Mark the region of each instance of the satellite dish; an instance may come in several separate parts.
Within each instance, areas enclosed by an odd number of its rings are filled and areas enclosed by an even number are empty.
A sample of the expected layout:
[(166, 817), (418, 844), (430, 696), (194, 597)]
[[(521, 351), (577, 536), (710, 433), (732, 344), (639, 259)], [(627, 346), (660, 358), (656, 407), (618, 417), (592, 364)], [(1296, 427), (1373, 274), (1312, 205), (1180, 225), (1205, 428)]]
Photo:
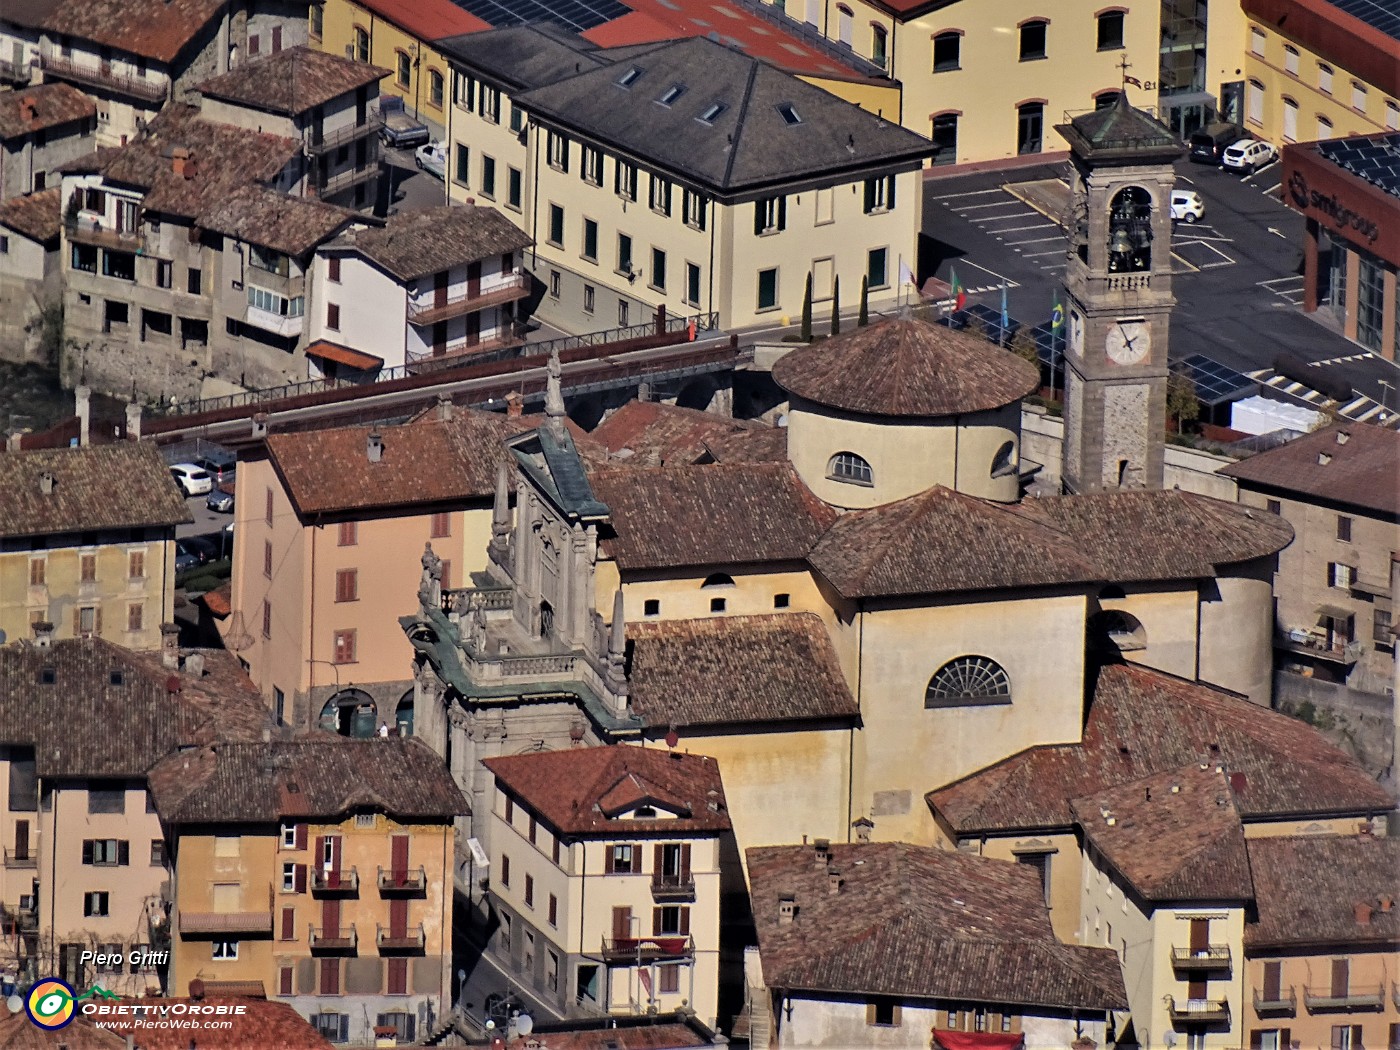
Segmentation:
[(533, 1020), (528, 1014), (520, 1013), (515, 1020), (517, 1033), (522, 1037), (530, 1035), (533, 1030)]
[(1177, 1038), (1175, 1032), (1169, 1030), (1164, 1034), (1163, 1039), (1165, 1045), (1170, 1048), (1175, 1046), (1177, 1042)]

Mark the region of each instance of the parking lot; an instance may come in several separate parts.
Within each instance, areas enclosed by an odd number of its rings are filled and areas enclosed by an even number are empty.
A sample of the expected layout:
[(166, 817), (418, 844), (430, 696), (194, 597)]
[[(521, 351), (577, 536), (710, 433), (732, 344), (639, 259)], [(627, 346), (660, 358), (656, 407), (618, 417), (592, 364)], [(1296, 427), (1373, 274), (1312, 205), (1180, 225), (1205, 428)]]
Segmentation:
[[(1183, 160), (1177, 163), (1177, 188), (1196, 190), (1206, 203), (1201, 222), (1173, 224), (1172, 255), (1177, 308), (1171, 320), (1171, 357), (1178, 361), (1199, 353), (1241, 372), (1268, 380), (1276, 355), (1286, 351), (1310, 363), (1330, 378), (1347, 380), (1361, 393), (1378, 402), (1386, 392), (1379, 381), (1396, 382), (1396, 366), (1345, 339), (1328, 325), (1326, 316), (1308, 317), (1301, 312), (1303, 219), (1279, 202), (1280, 166), (1276, 161), (1247, 177)], [(1062, 226), (1068, 194), (1064, 163), (1006, 172), (983, 172), (925, 182), (923, 271), (949, 282), (954, 272), (970, 298), (998, 309), (1004, 285), (1011, 315), (1034, 325), (1048, 319), (1064, 266), (1066, 243)]]

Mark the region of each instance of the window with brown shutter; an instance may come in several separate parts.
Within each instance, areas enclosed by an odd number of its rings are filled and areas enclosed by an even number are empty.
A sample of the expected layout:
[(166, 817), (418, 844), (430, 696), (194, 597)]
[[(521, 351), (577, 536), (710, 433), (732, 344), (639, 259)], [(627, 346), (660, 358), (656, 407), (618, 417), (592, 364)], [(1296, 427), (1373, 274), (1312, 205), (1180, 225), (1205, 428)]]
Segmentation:
[(509, 856), (503, 854), (501, 861), (501, 881), (503, 887), (509, 887), (510, 883), (510, 860)]
[(265, 599), (262, 604), (262, 637), (270, 639), (272, 631), (272, 609), (269, 601)]
[(529, 816), (528, 827), (528, 837), (529, 841), (532, 845), (536, 844), (537, 838), (537, 830), (538, 826), (536, 816)]
[(449, 590), (452, 586), (451, 582), (452, 576), (452, 563), (450, 559), (443, 559), (440, 563), (440, 588), (443, 590)]
[(341, 282), (341, 258), (337, 256), (332, 256), (327, 259), (328, 267), (328, 280), (337, 283)]
[(1282, 962), (1278, 960), (1264, 962), (1263, 971), (1263, 999), (1268, 1002), (1275, 1003), (1281, 1001), (1281, 974)]
[(285, 907), (281, 909), (281, 916), (280, 939), (286, 941), (295, 940), (295, 908), (291, 907)]
[(130, 603), (128, 607), (127, 630), (135, 632), (143, 630), (144, 603)]
[(513, 798), (507, 796), (505, 800), (504, 811), (504, 819), (507, 824), (513, 824), (514, 812), (514, 805)]
[(29, 565), (29, 584), (36, 587), (45, 585), (46, 579), (46, 558), (35, 558), (30, 560)]
[(334, 632), (333, 653), (333, 661), (337, 664), (347, 664), (356, 662), (356, 650), (357, 630), (352, 629)]
[(552, 859), (555, 864), (559, 865), (561, 861), (561, 842), (556, 834), (552, 841)]
[(532, 875), (528, 874), (525, 876), (524, 893), (524, 902), (527, 907), (533, 908), (534, 888), (534, 880)]
[(296, 893), (305, 893), (307, 884), (307, 866), (304, 864), (296, 864), (294, 871), (294, 885)]
[(96, 578), (96, 568), (97, 560), (95, 554), (82, 554), (80, 557), (80, 582), (93, 582)]
[(1332, 998), (1344, 998), (1348, 997), (1349, 979), (1349, 959), (1333, 959), (1331, 966), (1331, 990)]
[(267, 525), (272, 526), (274, 517), (274, 495), (272, 489), (268, 488), (265, 493), (265, 521)]
[(871, 1026), (892, 1027), (899, 1027), (902, 1022), (902, 1010), (900, 1004), (887, 997), (874, 997), (867, 1002), (866, 1017), (866, 1023)]
[(358, 600), (358, 574), (356, 569), (346, 569), (336, 571), (335, 602), (352, 602)]
[(338, 959), (327, 958), (321, 960), (319, 993), (323, 995), (340, 995), (340, 965)]
[(659, 966), (658, 981), (658, 989), (661, 994), (675, 994), (680, 992), (680, 972), (681, 968), (678, 963)]
[(132, 579), (141, 579), (145, 577), (145, 552), (137, 550), (129, 552), (128, 557), (128, 576)]
[(279, 989), (278, 994), (284, 996), (290, 996), (294, 994), (293, 987), (294, 967), (290, 966), (281, 966), (279, 969)]
[(264, 576), (270, 579), (273, 575), (274, 558), (273, 547), (270, 541), (265, 541), (264, 546), (263, 571)]
[(341, 522), (338, 528), (338, 546), (352, 546), (357, 544), (358, 540), (358, 531), (356, 522)]
[(451, 536), (451, 512), (442, 513), (432, 513), (430, 520), (430, 538), (443, 538)]
[(387, 994), (394, 995), (408, 995), (408, 958), (392, 958), (387, 961), (388, 980), (387, 985)]
[(630, 906), (614, 906), (612, 910), (612, 935), (615, 940), (622, 939), (629, 939), (632, 935), (632, 910)]
[(308, 838), (308, 825), (304, 824), (296, 824), (294, 833), (295, 849), (300, 850), (306, 849)]
[(338, 331), (340, 326), (340, 308), (338, 304), (328, 303), (326, 309), (327, 309), (326, 320), (326, 327), (331, 330)]

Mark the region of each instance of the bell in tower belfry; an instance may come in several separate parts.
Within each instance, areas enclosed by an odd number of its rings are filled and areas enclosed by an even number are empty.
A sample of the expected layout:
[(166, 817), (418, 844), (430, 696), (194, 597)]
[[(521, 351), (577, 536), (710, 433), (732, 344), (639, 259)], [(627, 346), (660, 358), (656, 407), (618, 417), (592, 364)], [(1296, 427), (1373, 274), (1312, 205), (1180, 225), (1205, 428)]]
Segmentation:
[(1056, 128), (1071, 145), (1069, 248), (1064, 281), (1067, 299), (1063, 482), (1068, 493), (1162, 487), (1165, 438), (1169, 317), (1175, 302), (1172, 292), (1170, 196), (1174, 181), (1173, 163), (1186, 149), (1169, 128), (1127, 103), (1125, 91), (1112, 106), (1079, 116)]

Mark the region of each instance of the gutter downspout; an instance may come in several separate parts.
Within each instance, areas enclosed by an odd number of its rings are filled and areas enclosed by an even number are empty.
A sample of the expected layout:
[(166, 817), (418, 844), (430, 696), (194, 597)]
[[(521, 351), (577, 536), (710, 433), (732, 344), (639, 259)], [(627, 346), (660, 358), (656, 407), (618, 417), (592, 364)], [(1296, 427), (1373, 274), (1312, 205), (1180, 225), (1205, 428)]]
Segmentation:
[(309, 607), (307, 648), (308, 654), (307, 662), (309, 671), (307, 694), (307, 708), (304, 718), (306, 725), (310, 725), (313, 704), (315, 669), (316, 661), (314, 657), (315, 631), (315, 586), (316, 536), (320, 526), (319, 521), (311, 526)]
[[(848, 794), (846, 828), (847, 843), (851, 842), (851, 832), (853, 816), (854, 779), (855, 775), (854, 762), (854, 749), (855, 736), (858, 727), (852, 726), (848, 734)], [(863, 599), (857, 602), (858, 632), (857, 687), (856, 696), (858, 713), (862, 711), (863, 661), (863, 640), (864, 618)]]

